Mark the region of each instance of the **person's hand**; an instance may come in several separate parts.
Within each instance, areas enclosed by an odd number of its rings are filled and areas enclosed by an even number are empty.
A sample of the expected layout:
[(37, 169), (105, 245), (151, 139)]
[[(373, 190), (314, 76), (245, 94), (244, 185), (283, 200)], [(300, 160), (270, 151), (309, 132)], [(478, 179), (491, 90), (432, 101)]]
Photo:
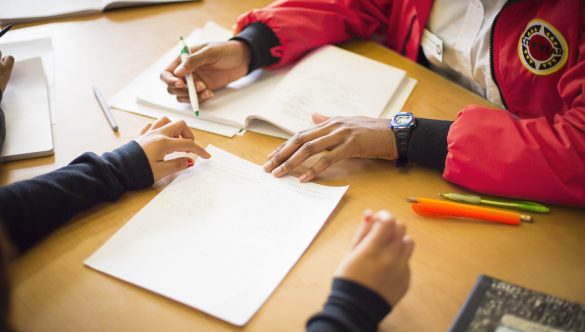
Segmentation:
[(191, 54), (183, 64), (178, 56), (160, 75), (161, 80), (167, 84), (167, 90), (170, 94), (175, 95), (179, 102), (189, 103), (188, 91), (184, 78), (187, 74), (193, 73), (196, 89), (200, 102), (207, 100), (213, 96), (213, 91), (225, 87), (230, 83), (246, 75), (250, 61), (250, 53), (247, 45), (242, 41), (230, 41), (205, 44), (197, 46), (191, 48)]
[(184, 121), (175, 121), (171, 122), (167, 117), (162, 117), (151, 124), (147, 124), (141, 131), (142, 136), (135, 140), (141, 146), (145, 153), (150, 164), (155, 182), (160, 179), (175, 172), (185, 169), (194, 165), (194, 161), (190, 158), (185, 157), (164, 161), (165, 156), (174, 152), (186, 152), (196, 154), (206, 159), (211, 157), (209, 153), (203, 148), (194, 142), (194, 136)]
[(335, 163), (348, 158), (375, 158), (392, 160), (397, 158), (397, 151), (394, 134), (389, 125), (390, 120), (365, 117), (346, 117), (330, 118), (317, 114), (313, 114), (313, 122), (318, 125), (310, 129), (298, 133), (285, 142), (268, 156), (269, 160), (263, 165), (264, 170), (278, 177), (284, 176), (307, 159), (312, 156), (326, 150), (332, 150), (323, 156), (305, 173), (299, 179), (303, 182), (310, 181), (327, 168)]
[(11, 56), (7, 56), (3, 57), (1, 50), (0, 53), (0, 92), (4, 92), (10, 78), (11, 73), (14, 65), (14, 58)]
[(405, 294), (409, 286), (410, 278), (409, 260), (414, 248), (414, 243), (411, 237), (405, 234), (405, 225), (395, 219), (388, 211), (382, 210), (373, 215), (370, 210), (364, 213), (364, 220), (356, 233), (351, 249), (338, 266), (335, 276), (355, 282), (366, 287), (382, 296), (390, 304), (394, 307)]

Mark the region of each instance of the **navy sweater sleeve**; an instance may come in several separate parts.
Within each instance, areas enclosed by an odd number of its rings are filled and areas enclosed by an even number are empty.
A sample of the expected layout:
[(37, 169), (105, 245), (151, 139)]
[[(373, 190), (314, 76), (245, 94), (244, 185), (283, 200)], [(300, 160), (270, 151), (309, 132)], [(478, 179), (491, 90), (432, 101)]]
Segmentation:
[(11, 241), (21, 252), (26, 250), (49, 233), (64, 223), (74, 215), (103, 201), (113, 201), (119, 198), (126, 190), (141, 189), (152, 185), (153, 177), (147, 157), (138, 143), (131, 141), (125, 145), (100, 157), (93, 153), (86, 153), (73, 160), (69, 165), (47, 174), (36, 177), (32, 179), (14, 183), (0, 188), (0, 220)]
[(332, 291), (322, 311), (309, 319), (306, 328), (308, 332), (362, 332), (376, 331), (379, 324), (383, 319), (391, 310), (391, 305), (386, 302), (381, 296), (369, 289), (359, 284), (349, 280), (339, 278), (335, 278), (332, 287)]

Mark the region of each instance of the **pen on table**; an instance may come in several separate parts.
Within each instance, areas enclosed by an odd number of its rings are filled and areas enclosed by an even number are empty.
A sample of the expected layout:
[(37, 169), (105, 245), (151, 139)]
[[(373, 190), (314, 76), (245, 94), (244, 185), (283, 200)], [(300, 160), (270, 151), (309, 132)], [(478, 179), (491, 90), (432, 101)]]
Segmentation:
[[(191, 105), (195, 116), (199, 116), (199, 111), (198, 96), (195, 87), (193, 75), (191, 74), (186, 75), (188, 92)], [(185, 62), (187, 58), (191, 53), (190, 50), (185, 42), (184, 38), (181, 35), (180, 40), (182, 44), (181, 55), (181, 62)]]
[(485, 199), (479, 196), (466, 194), (452, 193), (441, 193), (440, 196), (449, 200), (479, 205), (486, 205), (517, 209), (520, 210), (541, 213), (547, 213), (551, 210), (549, 208), (543, 205), (537, 203), (524, 201), (494, 200), (496, 199)]
[(7, 26), (0, 31), (0, 37), (1, 37), (5, 34), (12, 28), (14, 24), (11, 24)]
[(110, 110), (110, 109), (98, 88), (94, 86), (93, 89), (96, 98), (99, 104), (111, 127), (113, 131), (117, 132), (119, 128), (114, 117)]
[(513, 225), (520, 225), (521, 222), (532, 222), (532, 216), (490, 208), (482, 207), (427, 198), (417, 197), (415, 198), (408, 198), (407, 201), (412, 203), (411, 206), (414, 211), (422, 216), (446, 218), (453, 217), (468, 218)]

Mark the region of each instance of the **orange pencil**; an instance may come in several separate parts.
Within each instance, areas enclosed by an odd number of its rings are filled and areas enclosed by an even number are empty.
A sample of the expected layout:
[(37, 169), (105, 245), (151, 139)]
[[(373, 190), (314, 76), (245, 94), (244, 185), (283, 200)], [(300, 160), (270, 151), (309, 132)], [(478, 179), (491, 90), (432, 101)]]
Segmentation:
[(412, 208), (418, 214), (429, 217), (441, 217), (445, 218), (452, 217), (456, 217), (478, 219), (486, 221), (514, 225), (519, 225), (522, 221), (527, 222), (532, 222), (532, 216), (524, 215), (518, 213), (489, 208), (470, 205), (427, 198), (416, 197), (418, 198), (408, 198)]

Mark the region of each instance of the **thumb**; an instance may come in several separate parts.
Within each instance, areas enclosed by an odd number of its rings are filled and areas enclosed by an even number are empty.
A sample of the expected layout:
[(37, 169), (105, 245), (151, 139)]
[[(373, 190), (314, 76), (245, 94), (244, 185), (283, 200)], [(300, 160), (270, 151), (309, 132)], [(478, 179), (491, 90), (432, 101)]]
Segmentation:
[(198, 68), (202, 66), (210, 63), (214, 60), (215, 52), (211, 49), (207, 47), (203, 47), (203, 48), (188, 56), (174, 71), (173, 74), (179, 77), (183, 77), (190, 73), (194, 72)]
[(313, 113), (312, 116), (313, 123), (318, 124), (328, 120), (330, 118), (323, 115), (317, 113)]

